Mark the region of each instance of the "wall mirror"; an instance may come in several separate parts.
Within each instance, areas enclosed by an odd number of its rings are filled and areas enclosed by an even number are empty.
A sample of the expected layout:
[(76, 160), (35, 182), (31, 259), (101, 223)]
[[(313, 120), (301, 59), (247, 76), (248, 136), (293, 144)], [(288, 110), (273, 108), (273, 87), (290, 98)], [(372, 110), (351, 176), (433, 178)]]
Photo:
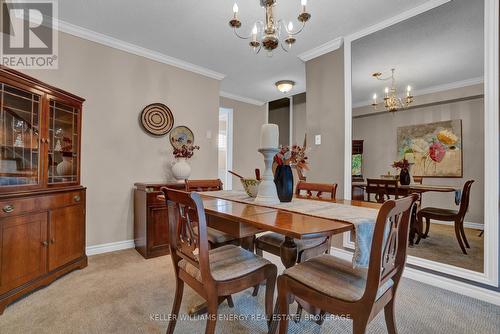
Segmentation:
[[(495, 86), (498, 79), (492, 76), (489, 60), (496, 43), (489, 43), (488, 35), (491, 24), (488, 17), (489, 0), (454, 0), (433, 8), (366, 31), (346, 39), (346, 79), (350, 88), (346, 110), (347, 124), (351, 130), (346, 139), (346, 190), (346, 195), (354, 200), (377, 201), (404, 196), (415, 191), (421, 195), (416, 221), (412, 225), (408, 264), (491, 285), (497, 285), (498, 200), (490, 203), (490, 194), (496, 193), (490, 183), (498, 184), (498, 143), (498, 101), (493, 102), (488, 90)], [(351, 236), (345, 236), (344, 247), (352, 248)], [(495, 119), (497, 125), (492, 128), (488, 124)]]

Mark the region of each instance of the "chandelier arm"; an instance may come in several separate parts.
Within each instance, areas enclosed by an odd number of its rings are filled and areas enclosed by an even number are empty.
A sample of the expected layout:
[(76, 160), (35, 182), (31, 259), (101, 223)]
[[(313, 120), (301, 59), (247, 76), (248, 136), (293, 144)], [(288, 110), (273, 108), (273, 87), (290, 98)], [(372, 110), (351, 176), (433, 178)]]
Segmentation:
[(298, 31), (294, 32), (293, 33), (288, 31), (288, 29), (285, 30), (287, 31), (289, 35), (294, 36), (295, 36), (301, 33), (305, 27), (306, 23), (307, 22), (302, 22), (302, 26), (301, 27)]
[(246, 40), (250, 39), (252, 36), (252, 34), (251, 34), (247, 37), (242, 36), (239, 34), (238, 33), (236, 28), (233, 28), (233, 31), (236, 36), (241, 39)]
[(281, 47), (284, 51), (288, 53), (289, 51), (283, 46), (283, 42), (280, 42)]

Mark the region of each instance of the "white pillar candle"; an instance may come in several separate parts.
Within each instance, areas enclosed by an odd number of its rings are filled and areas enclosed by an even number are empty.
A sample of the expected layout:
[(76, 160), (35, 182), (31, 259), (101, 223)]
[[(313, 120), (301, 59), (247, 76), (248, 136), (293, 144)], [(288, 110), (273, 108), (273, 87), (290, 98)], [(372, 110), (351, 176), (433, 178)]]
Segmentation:
[(279, 130), (278, 125), (274, 124), (263, 124), (261, 128), (260, 148), (278, 148), (279, 146)]

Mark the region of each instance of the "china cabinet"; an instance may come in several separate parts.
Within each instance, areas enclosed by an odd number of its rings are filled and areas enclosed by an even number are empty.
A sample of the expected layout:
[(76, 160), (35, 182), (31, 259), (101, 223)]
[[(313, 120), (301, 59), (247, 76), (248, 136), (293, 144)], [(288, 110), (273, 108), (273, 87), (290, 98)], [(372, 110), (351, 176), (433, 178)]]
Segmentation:
[(85, 188), (80, 185), (80, 154), (82, 98), (46, 84), (19, 72), (0, 66), (0, 315), (8, 304), (35, 289), (48, 284), (57, 278), (75, 269), (83, 268), (88, 264), (85, 252)]

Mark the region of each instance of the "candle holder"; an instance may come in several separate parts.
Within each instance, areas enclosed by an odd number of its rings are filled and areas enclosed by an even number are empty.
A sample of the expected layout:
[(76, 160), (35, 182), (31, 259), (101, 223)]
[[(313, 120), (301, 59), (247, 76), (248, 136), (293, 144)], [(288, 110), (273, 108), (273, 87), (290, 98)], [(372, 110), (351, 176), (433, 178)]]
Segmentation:
[(258, 150), (264, 157), (265, 169), (260, 186), (259, 184), (258, 193), (255, 202), (265, 204), (276, 204), (280, 203), (278, 196), (276, 187), (272, 171), (272, 165), (274, 156), (280, 151), (276, 148), (262, 148)]

